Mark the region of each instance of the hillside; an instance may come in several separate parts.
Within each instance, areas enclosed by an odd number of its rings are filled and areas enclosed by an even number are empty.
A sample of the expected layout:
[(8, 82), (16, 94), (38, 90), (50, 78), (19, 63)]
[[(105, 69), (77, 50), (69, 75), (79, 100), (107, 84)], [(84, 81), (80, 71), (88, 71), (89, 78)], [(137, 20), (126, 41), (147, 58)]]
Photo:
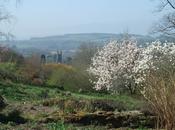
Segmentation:
[[(119, 40), (123, 39), (124, 35), (122, 34), (118, 34), (100, 33), (84, 33), (80, 34), (68, 34), (55, 36), (39, 37), (35, 37), (28, 40), (21, 40), (6, 42), (11, 46), (15, 45), (16, 46), (19, 48), (30, 48), (49, 49), (55, 49), (55, 47), (60, 49), (63, 50), (73, 50), (80, 46), (79, 45), (84, 43), (93, 42), (99, 44), (103, 44), (111, 40)], [(144, 42), (146, 42), (154, 40), (155, 39), (149, 36), (140, 35), (130, 34), (130, 37), (133, 37), (138, 40), (139, 43)]]
[[(120, 34), (102, 33), (84, 33), (80, 34), (69, 34), (54, 36), (38, 37), (34, 37), (28, 40), (20, 40), (6, 41), (2, 43), (7, 44), (11, 47), (24, 55), (29, 55), (35, 53), (44, 53), (57, 50), (63, 50), (64, 54), (67, 56), (72, 56), (78, 47), (82, 44), (91, 43), (96, 44), (100, 46), (102, 46), (108, 42), (112, 40), (118, 40), (118, 41), (122, 40), (125, 36), (127, 34)], [(136, 40), (137, 40), (138, 44), (144, 45), (145, 43), (150, 42), (157, 40), (166, 41), (172, 41), (175, 39), (168, 37), (162, 36), (156, 37), (152, 37), (147, 35), (143, 35), (129, 34), (129, 38), (130, 37)]]

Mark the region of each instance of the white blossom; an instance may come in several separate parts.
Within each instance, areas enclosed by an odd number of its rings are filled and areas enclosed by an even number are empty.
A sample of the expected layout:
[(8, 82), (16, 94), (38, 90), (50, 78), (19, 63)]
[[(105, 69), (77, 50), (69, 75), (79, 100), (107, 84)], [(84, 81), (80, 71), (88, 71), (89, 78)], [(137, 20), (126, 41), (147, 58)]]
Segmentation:
[(133, 41), (129, 40), (131, 41), (116, 42), (116, 41), (111, 42), (98, 51), (94, 57), (92, 59), (92, 63), (88, 71), (95, 76), (97, 80), (94, 82), (95, 86), (95, 89), (99, 90), (105, 88), (108, 90), (110, 89), (114, 89), (116, 87), (113, 82), (122, 77), (125, 79), (125, 85), (127, 86), (130, 81), (132, 81), (136, 83), (137, 84), (141, 84), (144, 82), (147, 75), (149, 71), (155, 70), (153, 71), (159, 70), (160, 67), (158, 63), (164, 60), (164, 57), (169, 60), (170, 64), (175, 65), (175, 44), (173, 43), (162, 43), (158, 41), (153, 42), (148, 44), (146, 47), (142, 47), (142, 48), (137, 46), (137, 42)]
[(135, 63), (134, 63), (138, 56), (140, 49), (137, 47), (136, 42), (128, 41), (124, 41), (121, 43), (114, 41), (115, 42), (111, 42), (102, 48), (102, 50), (98, 51), (96, 55), (92, 58), (92, 64), (89, 69), (88, 71), (96, 76), (97, 80), (95, 83), (95, 88), (98, 90), (103, 88), (107, 88), (108, 90), (115, 86), (113, 86), (113, 84), (114, 81), (122, 76), (129, 80), (133, 77), (133, 75)]

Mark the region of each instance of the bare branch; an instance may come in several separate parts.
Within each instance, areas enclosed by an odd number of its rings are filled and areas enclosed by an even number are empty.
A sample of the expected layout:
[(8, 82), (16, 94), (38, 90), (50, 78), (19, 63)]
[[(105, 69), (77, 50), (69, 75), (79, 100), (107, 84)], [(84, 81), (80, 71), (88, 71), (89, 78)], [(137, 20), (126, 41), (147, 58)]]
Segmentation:
[(157, 24), (154, 28), (155, 29), (151, 32), (154, 33), (159, 33), (157, 32), (162, 33), (168, 35), (173, 35), (175, 37), (175, 13), (173, 10), (175, 10), (175, 0), (160, 0), (160, 4), (161, 3), (159, 7), (158, 6), (159, 10), (160, 11), (164, 11), (162, 10), (166, 8), (166, 9), (170, 8), (168, 9), (174, 9), (170, 11), (172, 11), (172, 12), (165, 15)]
[(172, 3), (172, 2), (169, 1), (171, 0), (167, 0), (167, 2), (174, 10), (175, 8), (175, 7)]
[[(6, 23), (10, 23), (12, 18), (14, 17), (7, 11), (6, 12), (6, 7), (5, 2), (8, 2), (12, 0), (0, 0), (0, 23), (5, 22)], [(0, 28), (0, 40), (8, 40), (14, 37), (11, 33), (2, 31), (2, 28)], [(17, 6), (17, 4), (22, 0), (15, 0)]]
[(157, 32), (166, 34), (167, 35), (174, 35), (175, 31), (175, 14), (173, 13), (171, 13), (166, 15), (162, 18), (161, 22), (158, 23), (154, 29), (154, 33), (158, 33)]

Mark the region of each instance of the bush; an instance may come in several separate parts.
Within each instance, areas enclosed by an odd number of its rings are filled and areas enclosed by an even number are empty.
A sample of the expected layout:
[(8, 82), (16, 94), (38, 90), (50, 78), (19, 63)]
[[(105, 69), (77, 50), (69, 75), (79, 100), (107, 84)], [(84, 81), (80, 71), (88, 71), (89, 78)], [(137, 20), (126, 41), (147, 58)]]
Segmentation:
[(42, 67), (43, 73), (44, 71), (44, 76), (46, 81), (46, 85), (53, 86), (64, 87), (65, 90), (73, 91), (78, 92), (79, 89), (86, 90), (86, 91), (91, 90), (91, 84), (88, 79), (88, 77), (87, 75), (82, 73), (78, 71), (74, 68), (71, 66), (60, 64), (47, 64)]
[[(31, 84), (37, 82), (37, 83), (40, 81), (38, 81), (39, 79), (42, 80), (41, 82), (43, 82), (43, 76), (42, 78), (41, 72), (42, 72), (41, 68), (40, 59), (38, 55), (32, 55), (32, 56), (25, 59), (24, 63), (19, 69), (19, 74), (23, 76), (26, 80), (25, 81), (26, 84)], [(36, 80), (37, 78), (37, 81)]]
[(6, 63), (0, 63), (0, 80), (9, 80), (15, 82), (22, 82), (23, 81), (23, 77), (19, 74), (18, 73), (18, 69), (17, 64), (8, 62)]
[(175, 126), (175, 95), (174, 97), (175, 89), (175, 73), (174, 75), (175, 68), (166, 62), (164, 60), (164, 63), (159, 62), (159, 65), (163, 66), (158, 70), (156, 71), (151, 71), (147, 77), (144, 85), (144, 89), (142, 93), (143, 93), (146, 98), (150, 103), (153, 107), (154, 112), (157, 114), (158, 118), (158, 124), (162, 125), (159, 127), (164, 127), (168, 130), (172, 130)]
[(42, 79), (38, 78), (34, 78), (32, 81), (32, 85), (42, 86), (44, 83)]
[(18, 64), (18, 65), (24, 62), (24, 59), (22, 55), (7, 47), (4, 47), (0, 46), (0, 62), (13, 62)]

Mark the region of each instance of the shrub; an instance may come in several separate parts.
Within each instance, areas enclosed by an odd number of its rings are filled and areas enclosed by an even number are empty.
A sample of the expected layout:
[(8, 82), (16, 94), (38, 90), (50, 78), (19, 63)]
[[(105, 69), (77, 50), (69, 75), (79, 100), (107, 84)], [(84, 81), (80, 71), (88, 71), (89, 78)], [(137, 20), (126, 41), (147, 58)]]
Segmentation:
[(48, 64), (43, 66), (44, 76), (46, 81), (46, 85), (53, 86), (64, 87), (65, 90), (74, 91), (78, 92), (79, 88), (80, 89), (88, 91), (91, 90), (91, 84), (88, 79), (88, 76), (80, 72), (71, 66), (60, 64)]
[(19, 64), (18, 65), (24, 62), (24, 59), (22, 55), (7, 47), (4, 47), (0, 46), (0, 62), (11, 62)]
[(26, 80), (26, 82), (24, 83), (30, 84), (32, 83), (34, 79), (39, 79), (39, 77), (42, 81), (41, 68), (40, 60), (39, 56), (34, 54), (33, 56), (32, 54), (32, 56), (25, 59), (23, 66), (22, 65), (19, 69), (19, 74), (23, 76)]
[(32, 85), (42, 86), (44, 83), (42, 79), (38, 78), (34, 78), (32, 81)]
[[(162, 125), (160, 127), (164, 127), (168, 130), (172, 130), (175, 126), (175, 95), (174, 97), (175, 89), (175, 75), (168, 75), (162, 71), (161, 73), (153, 72), (150, 73), (146, 80), (146, 82), (144, 86), (145, 88), (143, 92), (144, 96), (149, 102), (153, 107), (154, 112), (157, 114), (158, 118), (158, 124)], [(166, 79), (165, 77), (166, 74)], [(157, 126), (158, 127), (159, 129), (159, 126)]]
[(175, 44), (170, 43), (168, 44), (162, 44), (158, 42), (159, 43), (155, 43), (146, 48), (143, 52), (142, 60), (140, 60), (140, 65), (142, 66), (144, 60), (144, 66), (147, 66), (145, 67), (140, 67), (141, 74), (146, 74), (141, 77), (142, 78), (142, 82), (143, 88), (142, 93), (144, 96), (149, 102), (153, 107), (154, 112), (158, 115), (158, 122), (161, 126), (159, 127), (164, 127), (168, 130), (171, 130), (175, 128), (175, 116), (174, 118), (175, 112), (175, 95), (174, 97), (175, 89), (175, 50)]
[(0, 80), (9, 80), (15, 82), (22, 82), (23, 81), (23, 77), (22, 76), (18, 74), (18, 69), (17, 64), (8, 62), (6, 63), (0, 63)]

